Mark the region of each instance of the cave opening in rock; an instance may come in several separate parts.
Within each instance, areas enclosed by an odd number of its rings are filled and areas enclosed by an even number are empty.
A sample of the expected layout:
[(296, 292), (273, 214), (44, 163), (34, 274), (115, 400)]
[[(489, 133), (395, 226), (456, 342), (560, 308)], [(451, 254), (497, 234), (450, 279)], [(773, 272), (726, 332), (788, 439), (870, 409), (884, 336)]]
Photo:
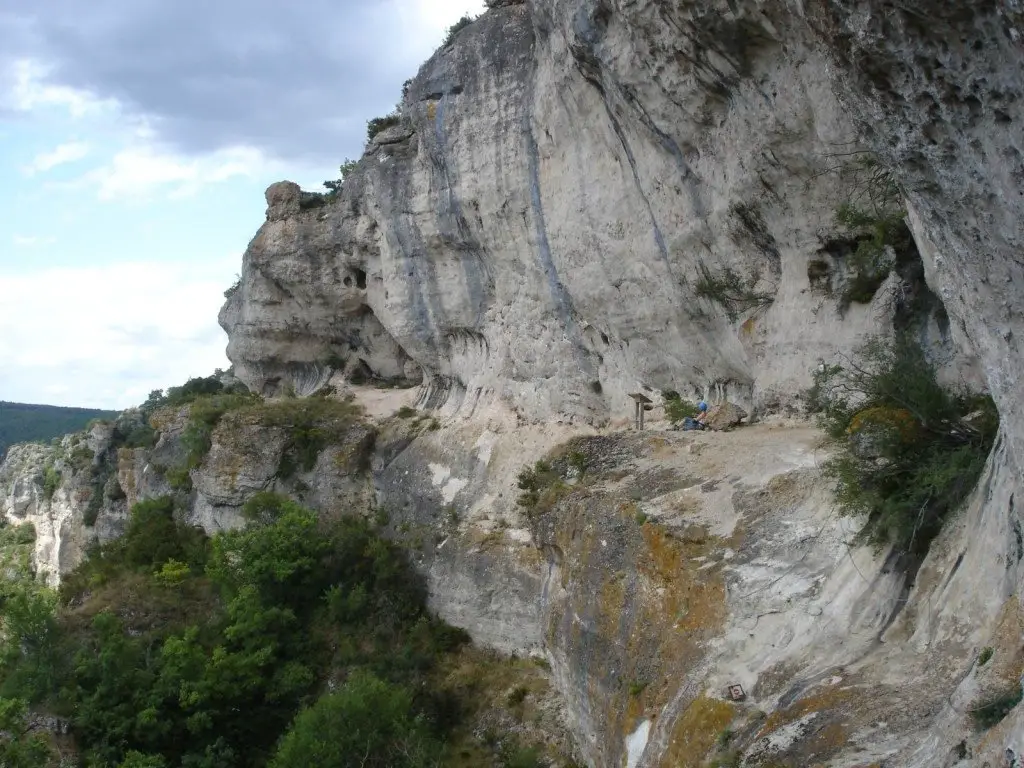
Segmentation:
[(356, 284), (358, 289), (364, 290), (366, 289), (367, 281), (367, 276), (365, 271), (360, 269), (355, 269)]

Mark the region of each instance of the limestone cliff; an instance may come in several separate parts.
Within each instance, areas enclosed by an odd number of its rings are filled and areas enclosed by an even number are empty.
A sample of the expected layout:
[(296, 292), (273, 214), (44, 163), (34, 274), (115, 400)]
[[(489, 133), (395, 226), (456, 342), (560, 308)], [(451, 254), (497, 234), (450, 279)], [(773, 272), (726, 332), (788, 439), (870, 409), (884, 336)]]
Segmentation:
[[(790, 403), (818, 360), (850, 349), (864, 334), (885, 327), (894, 309), (891, 288), (840, 316), (837, 296), (846, 277), (832, 217), (847, 195), (839, 169), (859, 140), (855, 124), (831, 90), (826, 53), (800, 40), (788, 44), (764, 12), (634, 3), (620, 10), (599, 4), (560, 2), (550, 7), (521, 4), (495, 9), (459, 34), (457, 42), (426, 63), (407, 91), (401, 123), (377, 135), (338, 198), (320, 206), (293, 185), (279, 184), (268, 190), (268, 220), (246, 252), (241, 280), (220, 314), (240, 376), (259, 391), (274, 392), (287, 380), (310, 392), (336, 368), (364, 370), (383, 378), (425, 378), (422, 403), (468, 416), (498, 400), (528, 422), (567, 419), (599, 424), (628, 413), (627, 393), (640, 389), (727, 393), (734, 400), (764, 408)], [(740, 276), (752, 305), (731, 319), (727, 308), (697, 295), (702, 266)]]
[[(1024, 714), (1020, 706), (988, 733), (973, 731), (970, 710), (1024, 674), (1020, 500), (1024, 465), (1022, 319), (1021, 13), (1015, 2), (686, 0), (680, 3), (557, 0), (498, 3), (426, 63), (406, 91), (399, 122), (375, 136), (338, 197), (318, 197), (284, 181), (267, 190), (268, 210), (220, 316), (237, 374), (267, 403), (225, 415), (186, 490), (172, 487), (165, 470), (181, 461), (187, 411), (163, 414), (156, 447), (121, 450), (115, 475), (126, 498), (185, 492), (191, 519), (209, 529), (238, 524), (237, 509), (255, 490), (276, 487), (330, 514), (371, 511), (392, 537), (406, 542), (429, 580), (433, 607), (487, 646), (547, 656), (582, 756), (591, 767), (700, 765), (715, 752), (748, 766), (1018, 766), (1024, 763)], [(760, 417), (793, 411), (815, 367), (894, 327), (910, 328), (951, 378), (992, 391), (1003, 426), (978, 489), (913, 574), (888, 554), (852, 544), (858, 521), (837, 515), (819, 469), (828, 452), (807, 424), (777, 419), (723, 435), (664, 433), (656, 410), (648, 436), (618, 431), (635, 391), (727, 396)], [(49, 526), (36, 561), (55, 572), (71, 565), (85, 540), (83, 500), (74, 501), (75, 473), (41, 448), (14, 448), (0, 473), (4, 514)], [(863, 182), (856, 160), (871, 157), (897, 182), (913, 235), (913, 250), (862, 303), (847, 301), (855, 242), (836, 222), (835, 212)], [(288, 471), (289, 424), (271, 416), (281, 394), (311, 395), (329, 382), (356, 397), (365, 415), (338, 432), (304, 471)], [(538, 510), (517, 505), (516, 473), (546, 455), (561, 482)], [(113, 527), (124, 511), (112, 498), (95, 519)], [(734, 288), (731, 298), (707, 289), (709, 276)], [(746, 699), (729, 701), (726, 686), (742, 685)], [(47, 466), (62, 474), (47, 486)]]

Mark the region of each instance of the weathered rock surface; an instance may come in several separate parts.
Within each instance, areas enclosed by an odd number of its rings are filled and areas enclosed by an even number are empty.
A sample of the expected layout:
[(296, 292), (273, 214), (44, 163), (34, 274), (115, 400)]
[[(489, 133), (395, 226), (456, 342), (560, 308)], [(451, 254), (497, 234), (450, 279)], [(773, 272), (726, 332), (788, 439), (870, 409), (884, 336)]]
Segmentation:
[[(492, 10), (425, 65), (408, 90), (403, 126), (376, 137), (339, 198), (297, 212), (299, 188), (278, 183), (268, 191), (268, 218), (245, 255), (240, 286), (230, 294), (220, 316), (239, 375), (257, 390), (272, 391), (290, 379), (300, 391), (319, 385), (332, 369), (360, 367), (385, 378), (425, 376), (422, 403), (466, 415), (499, 399), (526, 421), (561, 419), (599, 423), (629, 412), (628, 392), (642, 388), (730, 398), (750, 409), (791, 404), (817, 361), (851, 349), (866, 333), (884, 330), (894, 310), (891, 287), (880, 290), (873, 306), (855, 305), (841, 319), (835, 294), (846, 278), (832, 214), (849, 195), (835, 169), (858, 135), (831, 87), (826, 55), (801, 38), (790, 43), (763, 8), (729, 11), (712, 3), (686, 3), (670, 12), (649, 1), (614, 10), (599, 3), (564, 0), (545, 7), (523, 4)], [(696, 293), (702, 262), (718, 277), (727, 268), (742, 277), (757, 305), (739, 314)]]
[(124, 495), (108, 484), (117, 453), (112, 448), (113, 425), (100, 424), (86, 432), (66, 436), (55, 445), (25, 444), (12, 446), (0, 468), (0, 518), (18, 523), (31, 522), (37, 531), (34, 560), (37, 569), (49, 584), (57, 584), (60, 574), (69, 570), (81, 561), (91, 541), (106, 541), (121, 534), (128, 510)]
[(749, 414), (743, 409), (734, 403), (726, 402), (715, 406), (709, 409), (707, 417), (704, 423), (712, 430), (723, 430), (738, 426)]
[[(1024, 710), (1019, 706), (991, 732), (974, 732), (970, 711), (1022, 678), (1024, 404), (1022, 338), (1024, 207), (1022, 13), (1016, 2), (687, 0), (679, 3), (555, 0), (498, 4), (425, 64), (408, 89), (401, 124), (376, 136), (338, 198), (318, 198), (285, 181), (267, 189), (267, 220), (245, 254), (241, 279), (219, 315), (239, 377), (259, 393), (303, 393), (368, 377), (419, 387), (416, 417), (378, 421), (372, 446), (360, 430), (320, 454), (314, 469), (282, 483), (279, 471), (287, 437), (278, 426), (226, 421), (193, 479), (190, 516), (210, 530), (239, 524), (239, 506), (255, 490), (277, 487), (333, 515), (373, 502), (389, 533), (414, 549), (437, 611), (494, 648), (546, 654), (580, 745), (591, 767), (699, 765), (727, 727), (744, 763), (909, 768), (1024, 764)], [(837, 515), (818, 467), (826, 457), (813, 429), (759, 424), (726, 433), (592, 434), (632, 412), (628, 392), (668, 390), (734, 404), (754, 416), (795, 407), (813, 369), (896, 325), (911, 327), (951, 381), (990, 389), (1002, 415), (1002, 432), (973, 499), (944, 531), (911, 581), (897, 558), (852, 546), (858, 522)], [(867, 305), (840, 306), (853, 245), (833, 220), (859, 179), (850, 164), (869, 150), (901, 185), (927, 285), (893, 272)], [(74, 564), (86, 539), (83, 481), (68, 467), (50, 502), (41, 495), (46, 448), (13, 448), (0, 473), (2, 514), (37, 522), (37, 562), (54, 572)], [(162, 470), (181, 461), (184, 421), (170, 414), (155, 449), (121, 452), (115, 474), (128, 501), (172, 491)], [(564, 483), (536, 515), (517, 505), (516, 473), (581, 432), (571, 448), (585, 458), (583, 477), (560, 448), (555, 463)], [(739, 307), (713, 298), (700, 279), (729, 271), (747, 288)], [(743, 685), (746, 701), (725, 700), (731, 684)], [(113, 500), (96, 521), (119, 520)]]

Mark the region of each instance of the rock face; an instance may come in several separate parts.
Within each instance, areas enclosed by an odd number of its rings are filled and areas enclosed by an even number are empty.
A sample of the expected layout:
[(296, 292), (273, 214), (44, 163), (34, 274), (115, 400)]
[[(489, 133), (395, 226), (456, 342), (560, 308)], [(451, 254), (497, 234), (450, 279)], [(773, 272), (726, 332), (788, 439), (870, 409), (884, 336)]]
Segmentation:
[[(267, 221), (253, 240), (220, 315), (238, 377), (262, 395), (310, 394), (325, 385), (370, 380), (419, 388), (416, 415), (359, 423), (318, 454), (313, 469), (282, 479), (291, 434), (282, 425), (229, 414), (213, 434), (211, 452), (191, 476), (187, 514), (210, 531), (240, 524), (239, 507), (256, 490), (280, 489), (330, 515), (367, 511), (410, 550), (429, 582), (433, 607), (485, 645), (546, 656), (587, 764), (595, 768), (700, 765), (709, 752), (748, 765), (996, 766), (1024, 764), (1024, 710), (1019, 706), (985, 735), (974, 732), (969, 713), (987, 698), (1013, 689), (1024, 672), (1022, 471), (1024, 451), (1022, 200), (1022, 14), (1016, 2), (686, 0), (677, 3), (553, 0), (498, 3), (425, 64), (408, 88), (400, 123), (375, 136), (339, 196), (319, 197), (284, 181), (267, 189)], [(859, 521), (837, 515), (819, 466), (827, 456), (810, 427), (761, 423), (726, 433), (633, 434), (600, 429), (632, 414), (631, 391), (729, 402), (754, 417), (795, 408), (815, 368), (896, 327), (914, 332), (948, 379), (990, 389), (1002, 417), (1002, 428), (979, 487), (911, 579), (895, 555), (852, 545)], [(97, 434), (92, 469), (74, 468), (69, 440), (59, 456), (32, 445), (14, 448), (0, 471), (0, 510), (9, 519), (33, 519), (41, 533), (36, 561), (53, 574), (74, 564), (89, 536), (114, 535), (129, 501), (177, 491), (164, 470), (181, 462), (186, 413), (164, 413), (154, 449), (121, 449), (113, 465)], [(867, 303), (846, 303), (856, 239), (837, 226), (834, 212), (864, 186), (863, 159), (875, 157), (900, 185), (919, 259), (889, 275)], [(558, 479), (535, 504), (518, 504), (517, 474), (548, 455)], [(93, 532), (83, 522), (102, 467), (113, 474), (126, 500), (106, 493)], [(715, 745), (728, 728), (734, 755)], [(735, 684), (747, 694), (740, 702), (725, 694)]]
[[(792, 402), (818, 360), (850, 350), (866, 333), (884, 330), (893, 311), (892, 285), (879, 291), (872, 305), (853, 305), (841, 318), (837, 298), (847, 278), (833, 212), (850, 196), (837, 169), (858, 133), (849, 113), (831, 91), (827, 54), (800, 39), (790, 43), (763, 11), (689, 2), (670, 12), (649, 1), (613, 11), (604, 4), (564, 0), (545, 7), (522, 4), (495, 9), (459, 34), (458, 42), (426, 63), (408, 90), (402, 125), (377, 136), (338, 197), (303, 209), (298, 188), (281, 183), (268, 189), (268, 219), (245, 255), (241, 281), (220, 314), (239, 375), (256, 390), (271, 391), (290, 379), (299, 390), (316, 386), (333, 369), (359, 367), (385, 378), (425, 376), (422, 404), (466, 415), (499, 399), (526, 421), (561, 419), (599, 423), (630, 414), (629, 391), (669, 389), (765, 409)], [(745, 288), (725, 305), (708, 298), (707, 278), (720, 279), (735, 274)]]
[(90, 542), (109, 540), (121, 534), (127, 517), (128, 507), (119, 485), (110, 482), (117, 455), (112, 445), (113, 425), (99, 424), (86, 432), (70, 435), (51, 445), (27, 444), (12, 446), (0, 468), (0, 518), (17, 523), (31, 522), (36, 530), (34, 560), (36, 568), (50, 585), (58, 583), (60, 574), (69, 570), (81, 561)]

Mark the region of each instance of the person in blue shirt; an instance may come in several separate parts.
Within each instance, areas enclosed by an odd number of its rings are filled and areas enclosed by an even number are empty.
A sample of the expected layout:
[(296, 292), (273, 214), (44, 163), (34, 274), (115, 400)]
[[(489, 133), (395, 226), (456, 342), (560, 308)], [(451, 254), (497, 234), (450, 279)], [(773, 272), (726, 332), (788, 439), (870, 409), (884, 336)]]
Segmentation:
[(707, 428), (705, 423), (708, 413), (708, 404), (704, 401), (700, 401), (697, 405), (698, 413), (696, 417), (687, 417), (684, 419), (683, 430), (702, 430)]

